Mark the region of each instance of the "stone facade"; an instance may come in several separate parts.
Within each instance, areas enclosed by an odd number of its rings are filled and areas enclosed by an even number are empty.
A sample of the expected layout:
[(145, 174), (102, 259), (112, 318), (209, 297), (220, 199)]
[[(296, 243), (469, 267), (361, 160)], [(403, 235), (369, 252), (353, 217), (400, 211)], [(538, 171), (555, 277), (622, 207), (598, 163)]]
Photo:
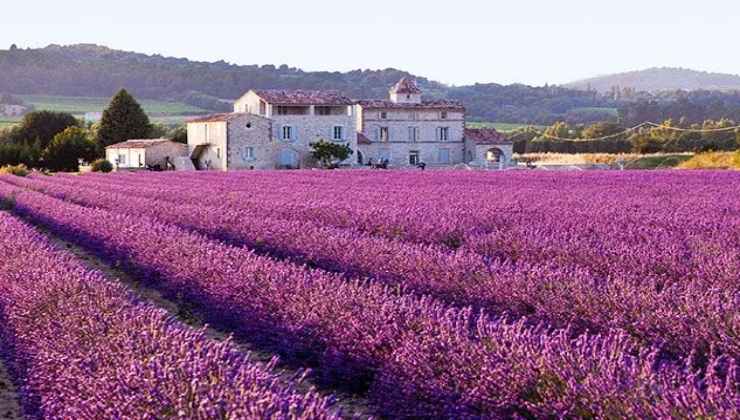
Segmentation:
[(239, 118), (230, 119), (227, 123), (227, 160), (227, 169), (275, 169), (277, 145), (271, 135), (273, 122), (266, 118), (250, 114), (241, 114)]
[(413, 80), (404, 78), (391, 88), (388, 100), (354, 101), (333, 91), (307, 91), (251, 90), (234, 102), (234, 113), (210, 116), (190, 121), (188, 125), (188, 142), (190, 154), (199, 169), (248, 169), (303, 168), (315, 166), (311, 154), (311, 144), (320, 140), (332, 141), (348, 145), (355, 153), (342, 164), (356, 166), (387, 161), (390, 167), (413, 167), (422, 163), (432, 167), (452, 166), (465, 163), (486, 168), (504, 168), (511, 160), (511, 143), (507, 143), (495, 130), (468, 130), (465, 126), (465, 108), (459, 102), (443, 100), (423, 100), (421, 91)]
[(187, 152), (187, 146), (183, 144), (174, 142), (164, 139), (147, 139), (145, 140), (130, 140), (126, 142), (111, 145), (106, 148), (106, 159), (112, 164), (115, 169), (143, 169), (147, 167), (151, 167), (158, 166), (163, 169), (167, 169), (167, 160), (172, 164), (177, 157), (182, 156)]
[[(358, 113), (362, 121), (360, 132), (372, 142), (360, 148), (365, 164), (371, 159), (374, 163), (387, 158), (391, 166), (411, 166), (423, 162), (428, 165), (437, 166), (444, 166), (462, 163), (464, 154), (464, 113), (460, 111), (437, 109), (432, 110), (411, 108), (403, 109), (365, 108), (361, 102), (358, 106)], [(414, 162), (414, 156), (418, 156), (418, 161)]]
[[(314, 163), (310, 155), (311, 149), (310, 144), (320, 140), (333, 141), (347, 145), (356, 153), (358, 149), (356, 134), (357, 130), (353, 101), (333, 93), (326, 95), (321, 92), (309, 91), (249, 91), (234, 103), (235, 112), (248, 112), (270, 119), (272, 123), (271, 137), (275, 144), (275, 167), (312, 167)], [(351, 164), (355, 159), (351, 157), (343, 164)]]
[(272, 169), (276, 167), (274, 162), (276, 145), (271, 135), (272, 129), (272, 120), (252, 114), (242, 113), (216, 115), (188, 122), (188, 153), (198, 169), (228, 170), (233, 169)]

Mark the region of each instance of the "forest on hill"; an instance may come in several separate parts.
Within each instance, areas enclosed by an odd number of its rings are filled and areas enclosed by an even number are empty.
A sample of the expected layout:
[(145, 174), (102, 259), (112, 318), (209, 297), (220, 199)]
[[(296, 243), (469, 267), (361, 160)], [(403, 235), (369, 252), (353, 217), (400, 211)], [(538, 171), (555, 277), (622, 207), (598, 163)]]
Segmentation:
[(125, 88), (140, 98), (184, 102), (188, 104), (215, 111), (228, 111), (231, 107), (230, 101), (252, 88), (309, 89), (338, 90), (353, 98), (386, 98), (389, 87), (403, 76), (414, 76), (427, 97), (457, 99), (465, 103), (471, 119), (533, 124), (547, 124), (566, 119), (575, 122), (587, 122), (601, 120), (607, 114), (614, 113), (617, 102), (605, 96), (577, 90), (551, 86), (537, 87), (522, 85), (477, 84), (471, 86), (453, 87), (396, 69), (372, 70), (357, 70), (346, 72), (310, 72), (285, 65), (235, 65), (221, 61), (212, 63), (191, 61), (187, 59), (120, 51), (96, 45), (83, 44), (70, 46), (51, 45), (41, 49), (24, 49), (13, 46), (8, 50), (0, 50), (0, 92), (23, 95), (48, 95), (90, 97), (111, 97), (119, 88)]
[(600, 76), (581, 80), (565, 85), (565, 87), (586, 90), (593, 90), (603, 93), (608, 93), (616, 87), (632, 89), (638, 91), (655, 93), (667, 91), (684, 90), (684, 91), (703, 90), (735, 91), (740, 89), (740, 75), (706, 72), (680, 68), (672, 68), (662, 67)]
[(727, 118), (740, 121), (740, 90), (713, 90), (712, 87), (729, 88), (738, 76), (708, 74), (677, 69), (655, 69), (640, 73), (649, 81), (667, 73), (679, 73), (694, 81), (676, 89), (656, 92), (617, 83), (606, 89), (597, 88), (593, 78), (587, 89), (548, 85), (537, 87), (520, 84), (504, 85), (492, 83), (463, 86), (450, 86), (396, 69), (372, 70), (356, 70), (347, 72), (307, 71), (285, 65), (236, 65), (221, 61), (212, 63), (116, 50), (92, 44), (80, 44), (69, 46), (52, 45), (37, 49), (18, 48), (14, 45), (7, 50), (0, 50), (0, 93), (19, 95), (56, 95), (62, 97), (108, 98), (123, 87), (140, 99), (181, 102), (207, 111), (229, 111), (233, 100), (249, 89), (260, 88), (338, 90), (353, 98), (386, 98), (389, 87), (403, 76), (414, 77), (428, 98), (457, 99), (466, 105), (469, 120), (525, 124), (548, 125), (561, 121), (571, 124), (585, 124), (599, 122), (619, 122), (627, 124), (670, 119), (699, 123), (705, 120)]

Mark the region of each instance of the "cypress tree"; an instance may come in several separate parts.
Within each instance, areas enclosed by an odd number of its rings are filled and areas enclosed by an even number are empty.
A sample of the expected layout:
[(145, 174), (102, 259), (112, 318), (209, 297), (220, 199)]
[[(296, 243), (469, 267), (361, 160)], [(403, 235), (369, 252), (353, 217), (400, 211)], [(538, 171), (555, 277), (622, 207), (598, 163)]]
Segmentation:
[(113, 97), (108, 107), (103, 113), (98, 132), (98, 141), (100, 145), (104, 147), (113, 144), (133, 139), (144, 139), (149, 137), (152, 130), (152, 126), (149, 119), (137, 101), (123, 88)]

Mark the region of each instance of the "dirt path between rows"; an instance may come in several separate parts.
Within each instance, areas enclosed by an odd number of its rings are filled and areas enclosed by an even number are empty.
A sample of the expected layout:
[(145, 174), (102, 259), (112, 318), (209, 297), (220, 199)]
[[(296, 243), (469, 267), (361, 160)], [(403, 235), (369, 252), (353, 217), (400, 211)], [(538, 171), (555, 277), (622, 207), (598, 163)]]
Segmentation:
[(0, 419), (5, 420), (14, 420), (22, 418), (17, 393), (14, 385), (11, 380), (6, 368), (0, 360)]
[[(198, 313), (185, 302), (176, 302), (165, 297), (157, 290), (144, 284), (120, 269), (111, 266), (93, 254), (74, 244), (63, 240), (42, 227), (27, 222), (45, 236), (58, 248), (71, 253), (77, 257), (88, 267), (104, 273), (108, 279), (120, 282), (143, 300), (165, 310), (184, 324), (197, 329), (205, 328), (206, 335), (213, 339), (222, 341), (231, 336), (230, 332), (217, 329), (204, 323)], [(343, 417), (362, 419), (371, 417), (375, 415), (367, 400), (352, 394), (344, 393), (329, 389), (323, 389), (312, 382), (309, 375), (304, 381), (297, 386), (299, 391), (306, 391), (312, 387), (317, 388), (322, 394), (332, 394), (336, 398), (335, 406), (341, 409)], [(238, 337), (232, 337), (232, 343), (244, 353), (249, 353), (251, 359), (257, 362), (268, 363), (275, 355), (256, 348), (248, 342)], [(279, 364), (277, 373), (287, 382), (295, 378), (300, 372), (293, 366), (286, 366)], [(4, 419), (0, 414), (0, 420)]]

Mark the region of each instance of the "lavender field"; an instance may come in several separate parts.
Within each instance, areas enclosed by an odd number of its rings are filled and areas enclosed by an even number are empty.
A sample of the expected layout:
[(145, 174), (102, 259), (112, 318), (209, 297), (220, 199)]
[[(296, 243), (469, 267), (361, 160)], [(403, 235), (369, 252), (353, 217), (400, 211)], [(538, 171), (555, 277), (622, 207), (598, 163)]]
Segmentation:
[[(0, 359), (14, 380), (24, 416), (58, 418), (335, 418), (359, 414), (342, 402), (344, 394), (364, 402), (360, 415), (393, 418), (739, 418), (740, 408), (740, 172), (599, 172), (563, 173), (438, 171), (420, 172), (388, 171), (235, 172), (231, 173), (139, 173), (111, 175), (0, 177), (0, 251)], [(112, 275), (92, 268), (60, 244), (78, 248), (188, 309), (203, 321), (233, 335), (236, 342), (217, 340), (157, 307)], [(245, 343), (279, 359), (265, 364), (252, 359), (238, 343)]]

